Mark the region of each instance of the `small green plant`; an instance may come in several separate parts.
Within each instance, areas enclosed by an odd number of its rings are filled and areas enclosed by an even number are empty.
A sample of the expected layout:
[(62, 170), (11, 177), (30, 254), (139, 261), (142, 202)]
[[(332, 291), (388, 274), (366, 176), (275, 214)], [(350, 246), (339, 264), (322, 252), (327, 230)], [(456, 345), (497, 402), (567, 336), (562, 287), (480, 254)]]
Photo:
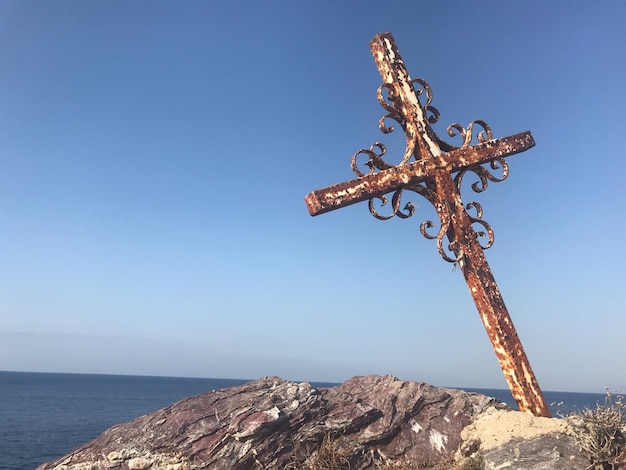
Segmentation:
[(626, 424), (624, 420), (626, 411), (626, 406), (621, 395), (616, 396), (608, 390), (604, 405), (597, 404), (593, 409), (587, 408), (582, 411), (573, 412), (569, 418), (576, 443), (589, 459), (590, 465), (587, 469), (617, 470), (620, 464), (626, 463)]

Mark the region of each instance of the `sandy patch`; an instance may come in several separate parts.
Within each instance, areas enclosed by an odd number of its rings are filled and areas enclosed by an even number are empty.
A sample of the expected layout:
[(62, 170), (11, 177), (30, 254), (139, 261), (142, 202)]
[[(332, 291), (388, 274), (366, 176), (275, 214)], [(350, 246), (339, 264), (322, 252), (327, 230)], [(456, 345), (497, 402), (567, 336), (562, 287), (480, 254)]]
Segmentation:
[(566, 433), (568, 426), (567, 420), (555, 418), (536, 417), (529, 413), (507, 410), (499, 410), (492, 407), (481, 413), (473, 423), (462, 430), (461, 437), (463, 441), (479, 440), (481, 449), (486, 450), (496, 448), (513, 439), (518, 438), (526, 439), (553, 432)]

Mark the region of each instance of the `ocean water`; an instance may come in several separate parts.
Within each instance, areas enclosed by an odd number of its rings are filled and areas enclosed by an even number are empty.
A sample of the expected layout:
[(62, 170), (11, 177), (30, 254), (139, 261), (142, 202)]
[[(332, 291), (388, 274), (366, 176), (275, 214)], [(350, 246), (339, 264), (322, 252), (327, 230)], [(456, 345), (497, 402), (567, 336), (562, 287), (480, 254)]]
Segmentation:
[[(242, 384), (247, 380), (176, 378), (132, 376), (11, 372), (0, 372), (0, 470), (34, 470), (38, 465), (64, 455), (84, 443), (93, 439), (110, 427), (167, 406), (184, 398), (216, 389)], [(550, 408), (555, 414), (558, 410), (565, 412), (592, 406), (604, 400), (604, 395), (560, 392), (543, 392), (547, 402), (556, 404)], [(510, 392), (503, 390), (470, 389), (496, 398), (510, 405), (514, 405)], [(335, 384), (313, 382), (314, 386), (331, 386)]]

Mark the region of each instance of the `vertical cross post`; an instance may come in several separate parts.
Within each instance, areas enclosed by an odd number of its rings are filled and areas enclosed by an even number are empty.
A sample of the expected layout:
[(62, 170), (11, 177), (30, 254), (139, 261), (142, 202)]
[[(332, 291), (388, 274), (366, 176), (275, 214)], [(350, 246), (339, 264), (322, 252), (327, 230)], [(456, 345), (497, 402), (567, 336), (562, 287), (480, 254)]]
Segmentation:
[[(432, 203), (439, 216), (440, 227), (436, 236), (427, 231), (435, 225), (430, 221), (422, 222), (420, 229), (425, 238), (436, 239), (439, 253), (445, 260), (456, 263), (461, 269), (513, 396), (520, 410), (532, 412), (536, 416), (551, 416), (483, 251), (493, 243), (493, 233), (489, 224), (482, 219), (482, 207), (475, 201), (464, 206), (460, 193), (462, 178), (469, 172), (478, 176), (480, 183), (472, 184), (473, 191), (480, 192), (487, 188), (487, 181), (502, 181), (508, 176), (508, 166), (504, 158), (532, 147), (535, 143), (529, 132), (494, 140), (490, 127), (483, 121), (475, 120), (466, 127), (453, 123), (448, 129), (448, 135), (453, 136), (459, 133), (464, 141), (458, 148), (442, 140), (430, 126), (439, 119), (439, 111), (431, 105), (432, 95), (430, 88), (424, 80), (410, 78), (391, 33), (382, 33), (374, 37), (369, 45), (383, 82), (378, 91), (378, 100), (388, 113), (378, 123), (384, 133), (391, 133), (395, 127), (386, 125), (386, 120), (391, 119), (401, 126), (405, 133), (407, 144), (401, 162), (393, 167), (382, 158), (386, 151), (384, 145), (378, 142), (368, 149), (359, 150), (352, 158), (352, 167), (359, 178), (312, 192), (304, 199), (312, 216), (369, 199), (370, 212), (376, 217), (385, 220), (397, 215), (406, 219), (414, 214), (415, 206), (409, 202), (402, 208), (401, 201), (403, 191), (411, 191), (422, 195)], [(378, 200), (384, 206), (387, 202), (386, 194), (393, 192), (391, 215), (381, 215), (374, 205)], [(470, 147), (474, 124), (484, 129), (478, 135), (479, 144)], [(365, 155), (367, 172), (359, 170), (358, 159)], [(417, 97), (425, 92), (427, 100), (423, 106)], [(501, 177), (494, 176), (491, 170), (501, 169), (503, 173)], [(479, 237), (489, 236), (486, 246), (481, 245)], [(481, 165), (489, 162), (491, 171)], [(480, 225), (482, 230), (475, 231), (474, 224)], [(444, 236), (449, 240), (446, 248), (443, 241)], [(470, 215), (469, 210), (476, 211), (476, 216)]]

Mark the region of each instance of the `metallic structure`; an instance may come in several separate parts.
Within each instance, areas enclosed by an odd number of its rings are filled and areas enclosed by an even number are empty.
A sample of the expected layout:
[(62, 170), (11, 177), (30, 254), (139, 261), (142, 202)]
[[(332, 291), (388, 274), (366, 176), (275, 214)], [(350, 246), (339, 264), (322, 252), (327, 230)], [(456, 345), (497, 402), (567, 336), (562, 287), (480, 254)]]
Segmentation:
[[(358, 150), (352, 157), (352, 169), (359, 178), (311, 192), (304, 200), (312, 216), (367, 200), (371, 214), (378, 219), (386, 220), (394, 216), (408, 218), (416, 212), (411, 201), (402, 206), (402, 196), (405, 190), (420, 194), (434, 206), (439, 218), (439, 230), (434, 234), (435, 225), (430, 219), (421, 223), (420, 230), (423, 237), (436, 240), (437, 248), (443, 259), (460, 267), (476, 305), (508, 384), (520, 410), (532, 412), (536, 416), (551, 416), (484, 254), (483, 250), (492, 246), (494, 238), (491, 226), (482, 219), (482, 208), (478, 202), (463, 203), (460, 195), (461, 181), (467, 173), (473, 173), (479, 180), (470, 186), (476, 192), (485, 191), (489, 181), (500, 182), (508, 177), (508, 166), (504, 158), (535, 146), (532, 134), (526, 132), (494, 140), (490, 127), (482, 120), (474, 120), (466, 128), (458, 124), (449, 125), (447, 131), (450, 138), (459, 135), (463, 140), (460, 146), (454, 146), (441, 139), (430, 126), (439, 120), (440, 112), (431, 105), (432, 93), (428, 84), (419, 78), (411, 80), (391, 33), (383, 33), (375, 36), (370, 43), (370, 49), (383, 82), (377, 92), (378, 101), (387, 113), (379, 121), (379, 129), (386, 134), (394, 132), (394, 126), (387, 124), (389, 119), (401, 126), (406, 136), (406, 148), (400, 164), (394, 166), (383, 160), (387, 148), (379, 141), (367, 149)], [(391, 200), (391, 214), (381, 214), (375, 205), (386, 206), (388, 193), (393, 193)], [(471, 145), (475, 127), (479, 128), (476, 145)], [(418, 98), (425, 95), (425, 105)]]

